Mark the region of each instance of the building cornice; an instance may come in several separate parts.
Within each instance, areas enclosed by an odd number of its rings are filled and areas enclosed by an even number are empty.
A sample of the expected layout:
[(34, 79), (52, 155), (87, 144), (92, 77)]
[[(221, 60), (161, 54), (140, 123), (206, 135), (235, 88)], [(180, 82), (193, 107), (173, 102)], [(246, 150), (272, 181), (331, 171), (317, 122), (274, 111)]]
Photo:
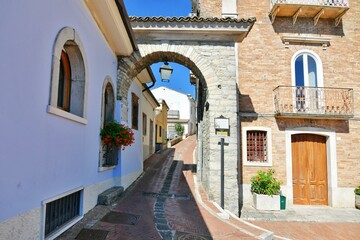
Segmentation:
[(183, 41), (230, 42), (241, 42), (248, 34), (256, 20), (255, 18), (243, 19), (245, 18), (232, 18), (228, 17), (224, 18), (208, 18), (193, 16), (195, 17), (137, 17), (131, 16), (130, 21), (138, 41)]

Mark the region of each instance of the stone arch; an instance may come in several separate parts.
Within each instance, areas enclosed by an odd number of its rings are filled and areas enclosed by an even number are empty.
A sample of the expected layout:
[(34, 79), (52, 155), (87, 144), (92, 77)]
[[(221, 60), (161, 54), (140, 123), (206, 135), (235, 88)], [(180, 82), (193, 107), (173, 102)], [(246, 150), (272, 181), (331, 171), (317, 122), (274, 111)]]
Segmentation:
[(201, 55), (197, 53), (193, 47), (173, 47), (169, 49), (168, 45), (161, 44), (156, 46), (157, 47), (146, 45), (140, 45), (140, 51), (136, 51), (130, 57), (120, 57), (119, 59), (118, 80), (117, 99), (122, 101), (127, 106), (127, 101), (126, 97), (133, 78), (137, 76), (142, 70), (150, 66), (151, 64), (164, 61), (165, 59), (170, 62), (175, 62), (183, 65), (190, 69), (195, 76), (199, 79), (201, 85), (206, 88), (207, 85), (205, 79), (211, 79), (217, 76), (208, 63), (202, 59)]
[(134, 52), (131, 56), (118, 58), (117, 100), (121, 100), (122, 104), (121, 115), (126, 118), (128, 105), (127, 94), (132, 81), (142, 70), (157, 62), (167, 61), (179, 63), (189, 68), (198, 79), (201, 91), (198, 91), (198, 134), (197, 141), (201, 150), (198, 154), (198, 173), (201, 179), (210, 199), (220, 203), (220, 167), (219, 163), (220, 155), (220, 149), (218, 143), (220, 137), (215, 134), (214, 118), (218, 117), (222, 115), (229, 118), (230, 126), (230, 135), (226, 137), (229, 144), (226, 148), (226, 159), (225, 166), (227, 177), (225, 181), (225, 207), (236, 214), (239, 209), (239, 190), (233, 188), (238, 185), (239, 175), (239, 160), (238, 134), (239, 130), (238, 123), (238, 114), (237, 61), (237, 55), (236, 44), (233, 42), (214, 42), (192, 41), (168, 41), (160, 40), (142, 39), (138, 44), (139, 51)]

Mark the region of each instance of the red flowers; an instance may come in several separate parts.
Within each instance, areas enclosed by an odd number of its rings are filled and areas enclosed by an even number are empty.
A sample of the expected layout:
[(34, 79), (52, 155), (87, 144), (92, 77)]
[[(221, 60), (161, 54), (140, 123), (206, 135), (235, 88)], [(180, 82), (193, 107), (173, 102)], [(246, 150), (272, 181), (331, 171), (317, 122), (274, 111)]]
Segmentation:
[(131, 129), (122, 124), (120, 124), (114, 121), (107, 123), (103, 129), (101, 129), (100, 134), (101, 139), (102, 143), (108, 147), (110, 147), (114, 145), (117, 147), (122, 147), (123, 151), (125, 146), (128, 146), (134, 143), (134, 134)]

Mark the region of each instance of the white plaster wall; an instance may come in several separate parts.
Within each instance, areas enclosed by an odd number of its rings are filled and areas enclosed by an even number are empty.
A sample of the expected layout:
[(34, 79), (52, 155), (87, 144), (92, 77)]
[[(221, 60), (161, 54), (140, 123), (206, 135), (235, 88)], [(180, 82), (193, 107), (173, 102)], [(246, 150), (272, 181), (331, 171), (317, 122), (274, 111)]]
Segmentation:
[(84, 188), (83, 192), (84, 196), (83, 209), (84, 213), (89, 211), (97, 205), (98, 195), (105, 191), (106, 190), (114, 186), (120, 186), (121, 179), (120, 177), (116, 177), (116, 178), (107, 179), (107, 180), (100, 182)]
[[(147, 96), (143, 93), (141, 98), (142, 112), (147, 115), (147, 132), (145, 136), (143, 135), (142, 139), (143, 143), (143, 160), (147, 159), (154, 152), (150, 152), (150, 120), (154, 121), (153, 122), (153, 142), (152, 140), (153, 145), (152, 149), (155, 150), (155, 131), (154, 127), (155, 121), (155, 108), (149, 101)], [(141, 124), (142, 122), (142, 113), (141, 114)]]
[(39, 206), (38, 208), (32, 209), (24, 213), (8, 219), (6, 221), (0, 222), (0, 239), (3, 240), (23, 239), (36, 240), (40, 239), (40, 225), (41, 209)]
[(160, 88), (153, 89), (152, 92), (154, 96), (158, 99), (164, 99), (171, 110), (179, 110), (180, 112), (180, 119), (190, 119), (190, 109), (189, 100), (186, 94), (181, 93), (171, 89), (164, 87), (158, 87)]

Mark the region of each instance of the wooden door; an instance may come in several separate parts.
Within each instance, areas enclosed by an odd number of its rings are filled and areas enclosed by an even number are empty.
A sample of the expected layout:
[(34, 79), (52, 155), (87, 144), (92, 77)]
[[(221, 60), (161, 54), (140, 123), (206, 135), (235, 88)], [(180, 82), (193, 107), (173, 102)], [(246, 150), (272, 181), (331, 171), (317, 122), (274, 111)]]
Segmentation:
[(292, 167), (293, 189), (293, 194), (294, 204), (311, 205), (328, 205), (327, 169), (326, 146), (326, 137), (312, 134), (297, 134), (292, 136)]

